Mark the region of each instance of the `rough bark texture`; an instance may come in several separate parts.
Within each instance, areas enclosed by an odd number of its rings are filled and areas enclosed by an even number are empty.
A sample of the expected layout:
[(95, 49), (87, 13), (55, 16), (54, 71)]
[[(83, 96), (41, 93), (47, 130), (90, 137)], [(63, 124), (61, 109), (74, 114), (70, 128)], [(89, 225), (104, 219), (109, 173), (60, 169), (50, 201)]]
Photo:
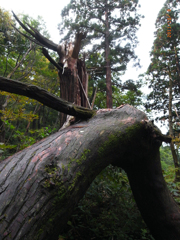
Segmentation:
[(106, 67), (106, 102), (107, 108), (111, 108), (113, 107), (112, 102), (112, 91), (111, 74), (111, 66), (109, 56), (110, 58), (110, 51), (109, 36), (110, 38), (109, 27), (108, 12), (108, 8), (106, 5), (105, 18), (106, 25), (105, 40), (105, 51)]
[[(172, 89), (173, 85), (172, 80), (170, 68), (169, 69), (169, 134), (172, 138), (173, 136), (173, 129), (172, 112), (172, 100), (173, 102)], [(175, 169), (175, 181), (180, 181), (180, 170), (178, 160), (177, 154), (175, 150), (174, 144), (175, 143), (171, 142), (170, 146), (173, 158)]]
[[(4, 114), (0, 113), (0, 142), (3, 143), (4, 143), (5, 139), (5, 126), (3, 125), (5, 125), (1, 118), (3, 115)], [(3, 106), (5, 102), (5, 98), (6, 99), (4, 95), (0, 95), (0, 110), (4, 110), (4, 107)]]
[(178, 79), (177, 83), (179, 87), (179, 92), (180, 90), (180, 70), (179, 59), (177, 54), (177, 50), (176, 47), (174, 47), (175, 53), (176, 66), (178, 75)]
[[(84, 39), (86, 35), (86, 34), (81, 33), (77, 33), (76, 36), (74, 44), (70, 43), (65, 45), (64, 47), (62, 46), (58, 46), (58, 52), (60, 59), (60, 63), (59, 63), (63, 70), (59, 70), (60, 88), (60, 97), (65, 100), (69, 102), (73, 103), (79, 106), (87, 107), (87, 99), (85, 98), (85, 94), (87, 97), (88, 91), (88, 87), (87, 89), (88, 81), (87, 74), (84, 62), (79, 59), (78, 58), (79, 53), (82, 39)], [(66, 120), (67, 114), (61, 113), (60, 116), (60, 127), (63, 127), (62, 126)], [(82, 83), (82, 87), (80, 83), (80, 81)]]
[[(88, 91), (88, 78), (84, 62), (78, 59), (79, 60), (70, 57), (67, 61), (68, 61), (68, 67), (64, 70), (66, 71), (59, 71), (60, 85), (60, 97), (65, 100), (71, 103), (73, 103), (79, 106), (88, 107), (87, 100), (85, 96), (86, 95), (87, 97)], [(60, 126), (62, 126), (66, 120), (67, 115), (63, 113), (61, 113), (60, 120)], [(82, 86), (81, 87), (80, 80), (82, 84)]]
[(180, 210), (172, 198), (167, 188), (162, 175), (162, 171), (160, 163), (159, 148), (161, 141), (169, 142), (170, 138), (163, 136), (157, 128), (148, 121), (146, 115), (142, 112), (130, 106), (126, 105), (118, 109), (112, 110), (101, 110), (91, 119), (71, 126), (62, 130), (5, 160), (0, 164), (0, 240), (37, 240), (35, 239), (52, 240), (57, 239), (59, 233), (62, 232), (65, 225), (74, 208), (82, 197), (93, 180), (100, 171), (108, 165), (111, 164), (124, 168), (128, 175), (135, 198), (143, 217), (156, 240), (176, 240), (180, 239)]

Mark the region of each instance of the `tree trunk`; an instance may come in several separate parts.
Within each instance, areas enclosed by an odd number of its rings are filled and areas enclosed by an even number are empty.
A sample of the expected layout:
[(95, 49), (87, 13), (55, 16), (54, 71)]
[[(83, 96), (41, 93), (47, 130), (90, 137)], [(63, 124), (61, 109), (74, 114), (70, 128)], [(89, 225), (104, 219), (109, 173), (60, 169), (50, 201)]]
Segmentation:
[(105, 41), (105, 53), (106, 69), (106, 102), (107, 108), (111, 108), (113, 107), (112, 100), (112, 91), (111, 74), (111, 66), (109, 56), (110, 58), (110, 52), (109, 35), (110, 37), (109, 28), (108, 12), (108, 8), (106, 3), (105, 20), (106, 24)]
[[(60, 97), (65, 100), (69, 102), (73, 103), (79, 106), (88, 107), (87, 100), (85, 96), (85, 93), (87, 97), (88, 91), (88, 78), (86, 70), (85, 65), (80, 59), (69, 58), (68, 61), (68, 68), (66, 68), (64, 72), (59, 71), (60, 85)], [(66, 120), (67, 114), (61, 113), (60, 116), (60, 126), (62, 126)], [(81, 81), (82, 85), (81, 87), (81, 85), (79, 81)]]
[[(4, 114), (0, 113), (0, 142), (3, 143), (5, 142), (5, 125), (1, 118), (4, 116), (2, 115)], [(3, 106), (5, 102), (6, 96), (2, 95), (0, 95), (0, 110), (4, 110), (4, 107)]]
[(176, 47), (174, 47), (175, 53), (176, 66), (177, 70), (178, 79), (177, 83), (179, 87), (179, 93), (180, 91), (180, 70), (179, 59), (177, 54), (177, 50)]
[[(69, 103), (74, 103), (79, 106), (85, 107), (87, 105), (86, 100), (87, 102), (87, 97), (85, 102), (82, 98), (82, 93), (87, 96), (87, 79), (88, 80), (86, 71), (85, 67), (80, 67), (84, 64), (79, 64), (80, 68), (77, 68), (78, 66), (77, 62), (81, 62), (78, 57), (80, 50), (82, 40), (86, 38), (86, 33), (77, 32), (74, 43), (73, 45), (72, 42), (59, 45), (50, 40), (45, 37), (36, 29), (27, 24), (23, 24), (13, 11), (12, 13), (16, 20), (26, 32), (32, 36), (25, 35), (18, 30), (14, 27), (17, 31), (30, 40), (34, 42), (42, 47), (42, 52), (47, 59), (59, 70), (60, 84), (60, 97), (64, 100), (71, 102)], [(54, 51), (58, 53), (59, 57), (59, 65), (54, 60), (49, 54), (45, 47)], [(60, 128), (66, 120), (66, 113), (62, 112), (60, 116)], [(86, 89), (81, 89), (80, 82)], [(80, 76), (82, 77), (80, 80)]]
[(162, 141), (170, 142), (170, 138), (162, 135), (159, 130), (148, 121), (146, 115), (142, 112), (128, 105), (121, 107), (121, 108), (109, 111), (108, 109), (98, 111), (97, 115), (92, 118), (88, 121), (84, 121), (62, 130), (10, 157), (0, 163), (0, 240), (9, 240), (53, 240), (58, 238), (75, 207), (83, 196), (93, 180), (104, 168), (110, 164), (124, 168), (127, 173), (136, 201), (144, 219), (156, 240), (176, 240), (180, 239), (180, 210), (170, 194), (163, 178), (159, 154), (159, 148)]
[[(172, 92), (172, 81), (170, 69), (169, 67), (169, 134), (172, 138), (173, 136), (173, 131), (172, 114), (172, 99), (173, 101)], [(176, 152), (175, 149), (173, 141), (172, 143), (171, 141), (170, 146), (173, 158), (175, 169), (175, 181), (180, 181), (180, 169), (178, 161), (178, 157)]]

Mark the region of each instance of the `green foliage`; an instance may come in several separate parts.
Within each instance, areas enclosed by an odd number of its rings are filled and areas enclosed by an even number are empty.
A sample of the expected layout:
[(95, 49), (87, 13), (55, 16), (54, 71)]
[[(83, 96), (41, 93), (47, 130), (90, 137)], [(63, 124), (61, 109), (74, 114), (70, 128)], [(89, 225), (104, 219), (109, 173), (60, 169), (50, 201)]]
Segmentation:
[[(115, 104), (116, 108), (117, 107), (123, 104), (128, 104), (136, 107), (142, 105), (142, 98), (141, 100), (142, 92), (137, 88), (140, 87), (137, 82), (137, 86), (132, 80), (128, 80), (122, 86), (122, 91), (116, 87), (113, 88), (113, 97)], [(131, 86), (126, 86), (126, 84), (130, 81), (132, 81), (131, 82), (134, 87), (134, 88), (129, 87)]]
[[(154, 110), (157, 115), (156, 120), (161, 120), (161, 124), (164, 125), (168, 122), (169, 128), (168, 134), (175, 138), (173, 140), (175, 144), (179, 142), (179, 115), (178, 115), (180, 104), (179, 98), (180, 94), (180, 84), (179, 80), (180, 76), (179, 58), (180, 44), (180, 24), (178, 20), (179, 16), (179, 12), (180, 2), (175, 0), (167, 0), (162, 8), (159, 13), (156, 21), (156, 25), (155, 40), (152, 48), (151, 55), (151, 64), (150, 64), (147, 72), (149, 80), (149, 88), (151, 88), (151, 92), (148, 97), (146, 105), (146, 109)], [(179, 165), (175, 157), (174, 159), (174, 163), (176, 167)], [(175, 177), (178, 179), (178, 170)]]
[[(121, 239), (128, 240), (139, 240), (143, 239), (150, 240), (154, 239), (149, 232), (140, 214), (133, 197), (128, 180), (127, 176), (123, 170), (110, 165), (98, 175), (89, 188), (84, 197), (80, 202), (78, 206), (75, 210), (71, 218), (67, 223), (66, 230), (58, 239), (65, 240), (75, 239), (84, 240), (96, 239), (111, 240), (117, 240)], [(160, 149), (163, 173), (169, 189), (176, 202), (180, 204), (180, 183), (174, 183), (174, 172), (172, 154), (169, 146), (165, 146)]]
[(179, 205), (180, 207), (180, 182), (174, 182), (176, 168), (175, 170), (174, 167), (169, 165), (168, 168), (166, 165), (162, 164), (163, 174), (164, 177), (167, 184), (168, 188), (170, 191), (172, 195), (172, 196), (174, 199)]
[(170, 147), (168, 146), (166, 146), (162, 147), (161, 145), (160, 152), (161, 162), (165, 163), (164, 164), (164, 168), (167, 168), (169, 166), (173, 166), (173, 159)]
[(80, 202), (74, 213), (71, 218), (68, 222), (66, 232), (62, 233), (61, 239), (78, 239), (82, 240), (97, 239), (105, 239), (110, 240), (113, 238), (114, 240), (123, 239), (132, 240), (149, 239), (153, 239), (145, 225), (141, 217), (134, 200), (132, 194), (126, 174), (121, 170), (115, 167), (109, 166), (99, 174), (89, 188), (84, 197)]
[[(136, 63), (135, 65), (139, 65), (134, 50), (138, 43), (136, 35), (136, 31), (140, 25), (140, 21), (141, 15), (137, 13), (138, 5), (138, 0), (119, 1), (117, 0), (109, 2), (106, 0), (100, 1), (71, 0), (69, 4), (63, 9), (61, 14), (62, 18), (62, 22), (59, 26), (59, 29), (62, 36), (65, 31), (66, 34), (62, 40), (68, 40), (72, 37), (74, 38), (76, 32), (85, 32), (88, 34), (82, 44), (82, 51), (86, 51), (86, 63), (87, 69), (90, 75), (90, 89), (89, 94), (91, 95), (96, 87), (98, 87), (98, 92), (96, 97), (95, 108), (104, 108), (106, 105), (105, 96), (106, 98), (106, 81), (110, 82), (111, 80), (113, 87), (113, 107), (117, 106), (117, 97), (114, 90), (115, 89), (120, 91), (120, 76), (125, 72), (128, 62), (133, 59)], [(111, 78), (107, 73), (107, 62), (110, 61), (111, 73)]]
[[(26, 147), (47, 136), (58, 129), (59, 119), (58, 112), (44, 106), (36, 101), (23, 96), (20, 96), (4, 92), (0, 92), (0, 141), (4, 144), (1, 144), (1, 159), (3, 159)], [(4, 10), (0, 9), (0, 74), (1, 75), (31, 84), (37, 85), (58, 96), (59, 96), (59, 87), (57, 70), (53, 68), (47, 59), (42, 54), (38, 46), (32, 43), (26, 38), (17, 32), (11, 25), (15, 25), (21, 32), (25, 31), (19, 26), (17, 26), (15, 21), (11, 18), (11, 14)], [(33, 19), (26, 15), (21, 15), (22, 21), (28, 23), (42, 33), (44, 36), (49, 37), (45, 24), (42, 18), (38, 16), (37, 20)], [(55, 53), (50, 53), (53, 57), (57, 57)]]
[(172, 195), (176, 202), (180, 205), (180, 183), (178, 182), (174, 182), (175, 177), (175, 173), (176, 169), (174, 169), (173, 163), (173, 159), (170, 147), (168, 146), (164, 146), (166, 147), (161, 147), (160, 150), (161, 163), (163, 172), (163, 175), (165, 179), (169, 189)]
[[(178, 22), (179, 14), (178, 10), (180, 6), (179, 2), (174, 0), (172, 1), (167, 0), (163, 7), (159, 13), (156, 21), (156, 25), (155, 40), (152, 48), (151, 55), (151, 64), (150, 64), (147, 72), (148, 76), (149, 86), (152, 90), (148, 97), (148, 101), (146, 105), (146, 109), (161, 111), (162, 115), (160, 118), (164, 120), (168, 118), (169, 96), (169, 78), (172, 77), (173, 87), (173, 104), (178, 110), (179, 106), (179, 76), (176, 59), (176, 51), (178, 60), (179, 59), (180, 33), (180, 23)], [(171, 30), (171, 38), (168, 34), (169, 29)], [(173, 108), (173, 117), (176, 117), (176, 115)], [(171, 19), (170, 21), (167, 19)]]
[[(127, 104), (131, 105), (135, 107), (142, 105), (142, 93), (140, 90), (141, 84), (140, 82), (136, 82), (132, 80), (128, 80), (122, 84), (119, 80), (119, 84), (115, 83), (114, 84), (112, 89), (113, 95), (113, 107), (117, 107), (123, 104)], [(98, 109), (107, 107), (106, 106), (106, 87), (104, 82), (105, 82), (104, 78), (99, 80), (95, 82), (90, 79), (89, 82), (89, 94), (90, 102), (92, 101), (92, 97), (91, 96), (93, 92), (95, 89), (94, 83), (97, 84), (97, 92), (94, 105), (94, 108)]]

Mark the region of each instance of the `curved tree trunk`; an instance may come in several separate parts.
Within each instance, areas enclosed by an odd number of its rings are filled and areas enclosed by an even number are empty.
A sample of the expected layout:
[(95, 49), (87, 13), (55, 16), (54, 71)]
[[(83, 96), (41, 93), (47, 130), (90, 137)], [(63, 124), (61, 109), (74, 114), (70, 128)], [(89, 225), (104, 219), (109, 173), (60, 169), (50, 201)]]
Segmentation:
[(124, 168), (128, 175), (130, 182), (136, 201), (144, 219), (151, 231), (155, 239), (164, 240), (176, 240), (180, 239), (180, 211), (170, 194), (163, 179), (159, 155), (159, 147), (162, 141), (170, 141), (170, 139), (161, 135), (160, 131), (148, 121), (146, 115), (142, 112), (128, 105), (126, 105), (118, 109), (112, 110), (101, 110), (92, 119), (68, 127), (29, 147), (0, 163), (0, 240), (32, 240), (39, 239), (49, 240), (57, 239), (59, 234), (63, 229), (74, 208), (82, 197), (93, 180), (107, 165), (112, 164)]

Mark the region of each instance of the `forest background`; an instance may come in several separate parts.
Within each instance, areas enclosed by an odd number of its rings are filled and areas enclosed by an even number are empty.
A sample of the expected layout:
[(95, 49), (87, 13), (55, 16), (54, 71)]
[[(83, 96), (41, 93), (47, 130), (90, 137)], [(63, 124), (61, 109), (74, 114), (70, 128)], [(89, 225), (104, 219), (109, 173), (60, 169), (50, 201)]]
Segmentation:
[[(109, 166), (96, 178), (77, 208), (67, 225), (66, 232), (58, 239), (122, 239), (153, 239), (145, 225), (136, 206), (125, 172), (120, 169)], [(59, 113), (33, 100), (23, 97), (3, 92), (1, 92), (1, 108), (0, 112), (1, 116), (0, 124), (1, 130), (1, 160), (51, 134), (59, 130)], [(0, 53), (1, 57), (0, 62), (0, 75), (25, 82), (29, 82), (44, 88), (55, 95), (59, 96), (59, 87), (57, 71), (47, 60), (42, 54), (38, 46), (32, 43), (14, 30), (11, 24), (16, 24), (10, 12), (0, 5)], [(146, 86), (151, 84), (153, 90), (153, 84), (151, 80), (151, 72), (153, 75), (153, 69), (149, 67), (150, 63), (142, 58), (145, 71), (141, 68), (142, 75), (138, 76), (131, 67), (127, 66), (126, 72), (131, 72), (132, 75), (126, 75), (124, 70), (119, 74), (115, 74), (114, 77), (116, 83), (113, 87), (113, 107), (118, 107), (119, 105), (127, 103), (145, 111), (150, 117), (154, 118), (154, 110), (162, 111), (162, 107), (156, 109), (149, 105), (149, 101), (153, 101), (153, 97), (149, 98), (143, 93)], [(174, 181), (176, 174), (170, 147), (165, 145), (161, 149), (161, 158), (164, 176), (173, 195), (178, 203), (180, 203), (180, 186), (179, 181)], [(106, 108), (105, 95), (106, 96), (104, 78), (101, 79), (101, 75), (96, 79), (94, 71), (89, 80), (89, 98), (91, 103), (94, 89), (97, 87), (97, 92), (94, 105), (94, 109)], [(50, 38), (49, 29), (51, 29), (44, 21), (42, 17), (34, 18), (28, 10), (28, 15), (22, 14), (19, 16), (23, 22), (27, 22), (40, 31), (45, 36)], [(177, 157), (179, 157), (179, 150), (178, 113), (179, 103), (176, 98), (176, 105), (172, 110), (174, 118), (173, 122), (174, 134), (174, 143)], [(156, 19), (156, 28), (162, 29), (167, 22), (168, 17), (164, 18), (164, 23), (158, 21), (157, 16), (163, 8), (164, 0), (159, 8), (153, 6), (153, 10), (157, 10)], [(139, 48), (144, 52), (144, 56), (148, 56), (147, 50), (148, 48), (147, 35), (144, 30), (141, 36), (145, 45), (139, 43)], [(163, 125), (168, 123), (168, 118), (167, 113), (163, 113), (166, 118), (156, 119)], [(86, 62), (87, 66), (94, 64), (91, 56)], [(177, 58), (179, 59), (179, 38), (176, 47)], [(152, 41), (151, 48), (151, 57), (153, 60), (153, 53), (155, 46)], [(158, 38), (158, 33), (151, 32), (150, 36), (154, 36), (155, 40)], [(179, 31), (179, 17), (176, 21), (177, 34)], [(179, 8), (179, 4), (173, 8), (178, 15)], [(120, 215), (122, 219), (117, 225), (116, 220)], [(60, 22), (58, 19), (52, 21), (54, 25)], [(149, 33), (151, 28), (146, 23), (146, 27)], [(58, 59), (55, 54), (51, 53), (52, 58)], [(165, 30), (161, 34), (168, 34)], [(139, 59), (138, 51), (135, 51), (135, 52)], [(141, 12), (146, 18), (146, 13)], [(173, 91), (176, 91), (176, 84)], [(167, 133), (170, 131), (166, 128)], [(155, 13), (153, 11), (152, 18)], [(179, 93), (177, 89), (177, 97)], [(168, 89), (167, 84), (165, 89)]]

